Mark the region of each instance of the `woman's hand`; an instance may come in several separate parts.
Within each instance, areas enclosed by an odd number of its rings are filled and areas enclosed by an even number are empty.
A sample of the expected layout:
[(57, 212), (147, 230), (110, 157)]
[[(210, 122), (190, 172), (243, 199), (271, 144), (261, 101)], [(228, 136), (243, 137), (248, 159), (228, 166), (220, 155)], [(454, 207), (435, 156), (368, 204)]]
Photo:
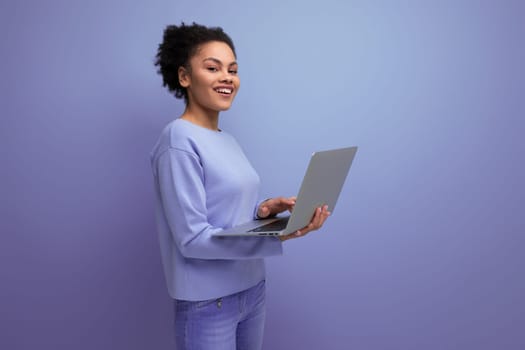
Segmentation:
[(280, 213), (287, 210), (291, 212), (295, 206), (296, 197), (291, 197), (287, 198), (283, 197), (274, 198), (268, 199), (261, 203), (259, 207), (257, 212), (257, 216), (262, 219), (262, 218), (266, 218)]
[(279, 240), (284, 241), (290, 239), (302, 237), (308, 233), (312, 231), (317, 230), (322, 227), (322, 226), (328, 217), (331, 213), (328, 211), (328, 207), (326, 204), (325, 206), (317, 208), (311, 221), (308, 225), (301, 229), (293, 233), (283, 236), (279, 236)]

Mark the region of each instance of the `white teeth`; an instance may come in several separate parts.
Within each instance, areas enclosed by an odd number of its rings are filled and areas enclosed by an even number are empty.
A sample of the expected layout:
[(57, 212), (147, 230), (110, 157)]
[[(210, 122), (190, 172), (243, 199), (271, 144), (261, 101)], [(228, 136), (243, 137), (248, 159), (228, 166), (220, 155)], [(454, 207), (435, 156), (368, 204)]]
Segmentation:
[(220, 88), (215, 90), (220, 93), (231, 94), (232, 92), (232, 90), (230, 89), (224, 88)]

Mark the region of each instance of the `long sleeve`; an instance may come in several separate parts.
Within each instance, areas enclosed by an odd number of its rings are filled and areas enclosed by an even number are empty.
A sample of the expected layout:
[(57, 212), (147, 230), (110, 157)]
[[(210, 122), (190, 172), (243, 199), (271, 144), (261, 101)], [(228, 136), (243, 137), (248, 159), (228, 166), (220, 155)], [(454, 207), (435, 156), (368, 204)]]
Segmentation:
[[(168, 148), (158, 159), (157, 166), (160, 195), (163, 210), (174, 241), (183, 256), (187, 258), (210, 259), (252, 259), (281, 254), (281, 243), (277, 238), (245, 237), (214, 237), (211, 235), (224, 228), (213, 226), (209, 221), (209, 213), (207, 207), (207, 196), (205, 186), (205, 176), (202, 165), (196, 156), (186, 151), (173, 148)], [(231, 205), (221, 208), (225, 217), (232, 217), (235, 213), (229, 212), (236, 207)], [(230, 196), (231, 184), (225, 183), (223, 195), (226, 199)], [(242, 187), (243, 183), (235, 185)]]

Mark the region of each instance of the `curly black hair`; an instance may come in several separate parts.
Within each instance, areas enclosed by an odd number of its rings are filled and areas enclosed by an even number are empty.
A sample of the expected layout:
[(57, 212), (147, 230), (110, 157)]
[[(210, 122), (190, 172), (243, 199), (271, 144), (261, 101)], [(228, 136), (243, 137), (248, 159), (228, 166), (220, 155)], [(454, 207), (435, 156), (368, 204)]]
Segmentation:
[(184, 97), (185, 102), (188, 103), (188, 97), (186, 88), (182, 87), (179, 82), (178, 71), (179, 67), (184, 67), (190, 71), (189, 61), (196, 53), (200, 46), (211, 41), (218, 41), (226, 43), (232, 50), (236, 57), (235, 50), (232, 39), (225, 33), (221, 27), (208, 27), (194, 23), (187, 25), (182, 22), (180, 26), (173, 25), (169, 25), (165, 28), (162, 43), (159, 45), (156, 57), (155, 64), (158, 68), (157, 73), (161, 75), (163, 79), (163, 85), (178, 98)]

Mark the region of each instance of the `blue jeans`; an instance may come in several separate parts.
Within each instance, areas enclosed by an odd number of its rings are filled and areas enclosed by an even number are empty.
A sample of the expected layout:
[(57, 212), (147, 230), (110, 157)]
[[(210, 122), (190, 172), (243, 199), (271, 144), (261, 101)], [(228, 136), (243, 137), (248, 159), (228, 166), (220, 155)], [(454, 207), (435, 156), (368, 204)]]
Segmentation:
[(175, 300), (175, 333), (177, 350), (260, 350), (262, 345), (265, 317), (265, 281), (263, 280), (255, 286), (244, 291), (217, 299), (202, 301), (191, 301)]

